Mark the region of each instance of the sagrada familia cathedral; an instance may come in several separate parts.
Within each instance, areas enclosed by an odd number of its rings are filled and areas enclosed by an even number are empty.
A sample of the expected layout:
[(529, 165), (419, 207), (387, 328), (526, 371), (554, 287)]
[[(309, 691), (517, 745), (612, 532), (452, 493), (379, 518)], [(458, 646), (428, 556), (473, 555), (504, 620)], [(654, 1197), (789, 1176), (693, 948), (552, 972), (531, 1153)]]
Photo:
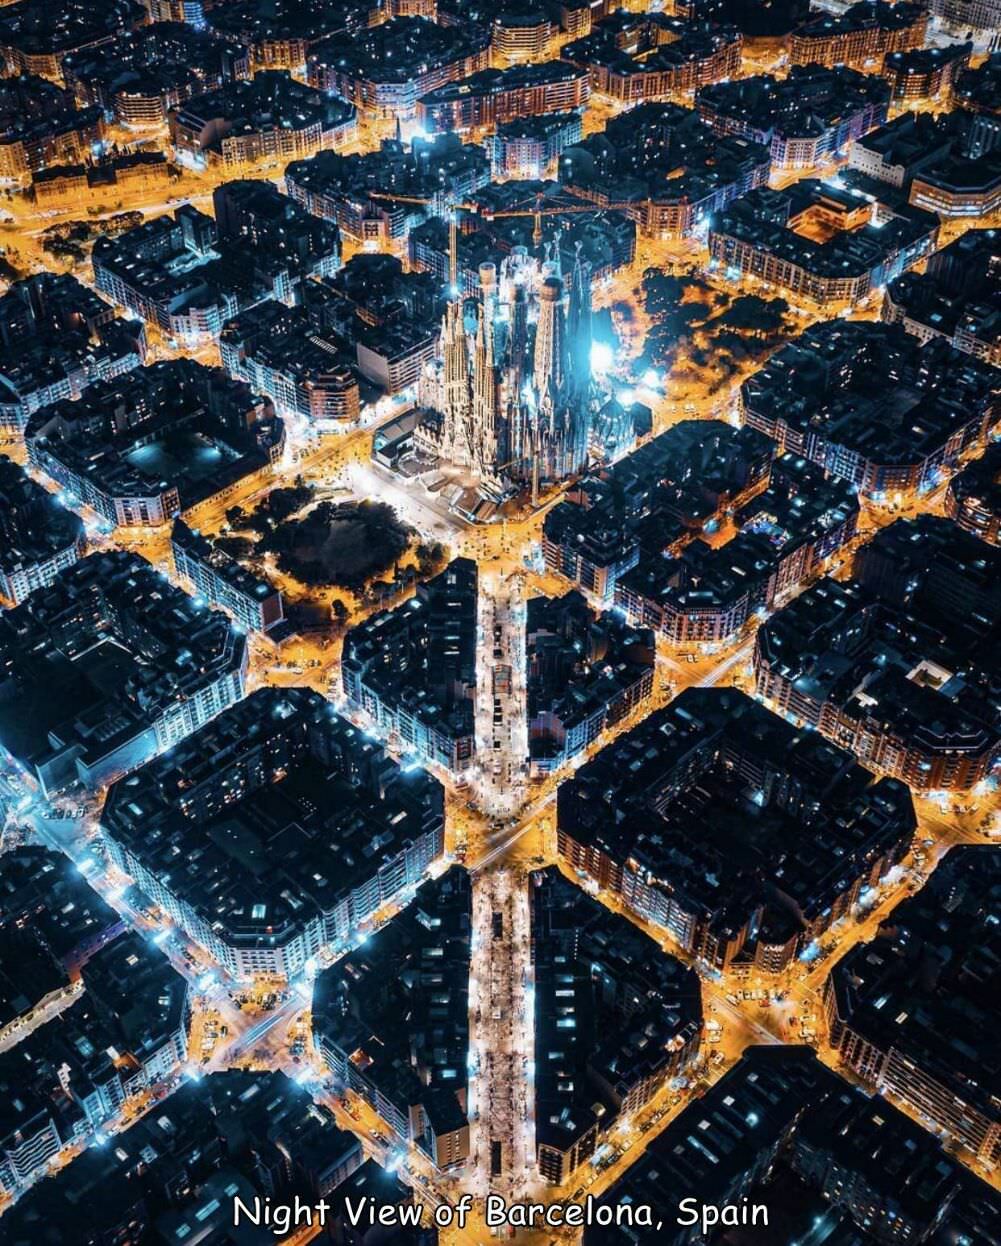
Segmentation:
[(534, 262), (521, 247), (502, 262), (499, 282), (495, 265), (482, 264), (475, 327), (467, 325), (464, 299), (450, 300), (443, 319), (439, 358), (422, 381), (419, 402), (429, 412), (415, 432), (415, 446), (423, 456), (469, 471), (485, 492), (498, 497), (528, 488), (537, 496), (540, 484), (561, 481), (586, 469), (595, 403), (591, 374), (591, 300), (588, 267), (577, 257), (568, 283), (563, 277), (558, 261)]

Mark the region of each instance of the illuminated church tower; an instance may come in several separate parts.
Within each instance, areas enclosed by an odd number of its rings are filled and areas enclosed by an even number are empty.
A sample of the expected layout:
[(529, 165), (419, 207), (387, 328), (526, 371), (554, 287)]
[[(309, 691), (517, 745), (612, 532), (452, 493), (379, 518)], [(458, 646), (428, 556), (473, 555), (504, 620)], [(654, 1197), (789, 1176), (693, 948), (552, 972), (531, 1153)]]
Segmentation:
[[(442, 324), (440, 365), (431, 374), (439, 420), (427, 424), (422, 436), (422, 451), (434, 454), (441, 462), (468, 469), (496, 496), (513, 487), (530, 487), (534, 496), (542, 483), (555, 483), (586, 470), (594, 407), (591, 373), (591, 301), (588, 269), (577, 256), (568, 289), (557, 262), (548, 260), (540, 267), (526, 253), (515, 253), (504, 261), (500, 286), (492, 263), (480, 268), (481, 293), (474, 335), (467, 332), (463, 301), (456, 297), (448, 304)], [(532, 325), (533, 296), (537, 317)]]
[(563, 306), (564, 289), (562, 280), (554, 271), (543, 278), (539, 291), (539, 309), (534, 348), (533, 378), (540, 408), (545, 404), (555, 406), (566, 385), (568, 370), (568, 357)]
[(480, 307), (473, 368), (472, 424), (474, 440), (474, 464), (482, 477), (494, 477), (499, 466), (498, 451), (498, 430), (499, 380), (494, 359), (494, 329), (491, 309), (485, 301)]
[(472, 466), (475, 461), (473, 418), (470, 384), (468, 352), (461, 300), (452, 300), (447, 305), (442, 324), (442, 354), (443, 358), (441, 456), (457, 466)]

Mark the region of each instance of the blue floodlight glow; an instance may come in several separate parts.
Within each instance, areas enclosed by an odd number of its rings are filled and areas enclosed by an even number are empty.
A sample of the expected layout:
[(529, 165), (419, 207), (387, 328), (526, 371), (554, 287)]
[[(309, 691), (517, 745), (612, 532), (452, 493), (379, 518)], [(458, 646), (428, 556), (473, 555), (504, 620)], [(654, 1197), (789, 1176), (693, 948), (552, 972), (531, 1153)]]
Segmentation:
[(593, 341), (590, 352), (590, 360), (592, 373), (603, 374), (608, 372), (614, 362), (614, 354), (611, 347), (606, 343)]

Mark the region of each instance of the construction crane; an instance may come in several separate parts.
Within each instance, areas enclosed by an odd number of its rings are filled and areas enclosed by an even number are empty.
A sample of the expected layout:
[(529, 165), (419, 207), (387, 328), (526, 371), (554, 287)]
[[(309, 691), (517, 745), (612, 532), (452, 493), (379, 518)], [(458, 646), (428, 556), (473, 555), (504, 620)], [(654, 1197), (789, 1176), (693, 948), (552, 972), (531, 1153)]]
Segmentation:
[(578, 203), (544, 207), (537, 200), (536, 207), (523, 209), (505, 209), (499, 210), (481, 209), (481, 215), (488, 220), (503, 218), (532, 216), (533, 220), (533, 246), (540, 247), (543, 239), (542, 230), (542, 216), (561, 215), (584, 212), (596, 212), (614, 210), (625, 210), (637, 206), (629, 203), (616, 203), (605, 205), (590, 203)]
[[(449, 284), (451, 289), (457, 290), (457, 211), (467, 211), (489, 221), (502, 218), (533, 217), (533, 246), (539, 248), (543, 242), (542, 221), (543, 216), (555, 216), (587, 212), (635, 210), (636, 204), (628, 202), (603, 205), (592, 203), (575, 203), (545, 206), (545, 194), (536, 194), (534, 207), (495, 210), (478, 203), (460, 202), (448, 197), (444, 200), (449, 222)], [(416, 197), (385, 192), (367, 191), (368, 198), (395, 202), (408, 203), (426, 206), (437, 201), (439, 196)]]
[[(457, 211), (461, 209), (476, 211), (476, 205), (459, 203), (449, 197), (445, 198), (445, 208), (448, 215), (449, 229), (449, 286), (451, 290), (457, 290)], [(434, 203), (441, 197), (437, 196), (416, 197), (385, 192), (367, 191), (369, 199), (373, 199), (426, 206)]]

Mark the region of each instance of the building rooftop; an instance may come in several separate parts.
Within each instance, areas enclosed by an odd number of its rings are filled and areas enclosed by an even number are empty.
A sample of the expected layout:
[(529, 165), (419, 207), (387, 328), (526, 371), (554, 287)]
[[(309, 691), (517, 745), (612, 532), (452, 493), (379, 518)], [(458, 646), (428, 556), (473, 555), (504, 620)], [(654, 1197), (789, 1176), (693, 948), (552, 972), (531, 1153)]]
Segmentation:
[(814, 40), (823, 41), (832, 37), (851, 34), (875, 29), (888, 32), (903, 31), (927, 20), (926, 10), (921, 4), (905, 2), (896, 3), (885, 0), (861, 0), (839, 13), (822, 12), (811, 15), (808, 20), (796, 28), (793, 38), (805, 41)]
[(971, 643), (964, 638), (978, 636), (982, 644), (1001, 620), (1001, 552), (986, 547), (947, 519), (933, 514), (922, 514), (912, 519), (899, 519), (875, 533), (856, 553), (854, 575), (865, 588), (896, 609), (911, 609), (953, 636), (957, 643)]
[(395, 608), (381, 611), (350, 630), (345, 637), (342, 662), (345, 690), (364, 704), (370, 695), (455, 738), (473, 735), (476, 670), (478, 574), (476, 564), (467, 558), (454, 559), (444, 571), (417, 587), (416, 595)]
[(103, 832), (134, 857), (203, 925), (229, 944), (249, 949), (282, 946), (301, 936), (310, 922), (323, 921), (384, 866), (442, 820), (442, 790), (437, 781), (421, 771), (403, 772), (359, 729), (337, 716), (328, 700), (306, 688), (262, 688), (224, 712), (185, 741), (111, 788), (102, 817)]
[(159, 720), (182, 712), (182, 705), (221, 679), (239, 675), (245, 660), (245, 640), (233, 632), (224, 614), (201, 607), (136, 554), (116, 551), (92, 554), (63, 571), (51, 585), (36, 590), (21, 605), (0, 615), (0, 678), (8, 693), (0, 702), (0, 744), (21, 765), (35, 772), (51, 791), (84, 776), (127, 746), (140, 750), (155, 747), (150, 736)]
[[(112, 1237), (138, 1232), (152, 1240), (182, 1240), (197, 1232), (209, 1232), (213, 1240), (256, 1246), (275, 1240), (270, 1228), (249, 1228), (232, 1237), (232, 1199), (239, 1195), (250, 1206), (256, 1196), (315, 1198), (337, 1188), (347, 1174), (363, 1171), (361, 1146), (353, 1136), (337, 1128), (328, 1110), (313, 1103), (307, 1091), (276, 1072), (266, 1074), (228, 1071), (184, 1083), (165, 1101), (161, 1102), (102, 1147), (90, 1147), (73, 1162), (23, 1196), (3, 1218), (10, 1246), (59, 1246), (86, 1224), (88, 1231)], [(391, 1188), (385, 1174), (383, 1192)]]
[(122, 929), (120, 918), (92, 889), (66, 856), (41, 847), (25, 846), (4, 853), (0, 860), (0, 1009), (0, 1028), (32, 1009), (49, 993), (77, 977), (83, 961)]
[[(771, 464), (767, 488), (742, 506), (732, 518), (738, 532), (722, 545), (712, 545), (700, 537), (691, 541), (674, 556), (649, 548), (641, 555), (637, 566), (620, 578), (621, 595), (636, 597), (678, 613), (709, 611), (725, 612), (750, 591), (766, 603), (766, 585), (775, 577), (784, 561), (800, 550), (820, 550), (842, 530), (846, 537), (854, 530), (860, 505), (855, 488), (795, 454), (780, 454)], [(812, 570), (813, 557), (804, 555), (804, 575)]]
[(542, 141), (559, 134), (568, 127), (578, 125), (581, 120), (577, 112), (558, 112), (518, 118), (499, 124), (494, 131), (497, 139), (511, 142), (519, 140)]
[(986, 359), (1001, 358), (1001, 229), (968, 230), (930, 258), (924, 272), (904, 274), (890, 285), (887, 290), (888, 306), (892, 307), (895, 320), (903, 318), (906, 325), (919, 325), (929, 334), (943, 336), (954, 345)]
[[(381, 1167), (374, 1158), (367, 1160), (335, 1189), (329, 1199), (332, 1207), (329, 1220), (338, 1226), (341, 1234), (349, 1232), (348, 1208), (357, 1208), (363, 1200), (371, 1198), (378, 1207), (413, 1203), (415, 1198), (413, 1189), (402, 1182), (393, 1170)], [(429, 1217), (425, 1210), (421, 1227), (394, 1227), (388, 1246), (438, 1246), (438, 1229), (424, 1227)]]
[(830, 972), (839, 1020), (880, 1052), (892, 1050), (927, 1077), (948, 1089), (966, 1103), (996, 1119), (1001, 1086), (1001, 1061), (994, 1038), (1001, 1024), (1001, 927), (997, 924), (1001, 896), (1001, 860), (990, 845), (962, 845), (950, 849), (921, 891), (898, 904), (881, 924), (877, 937), (850, 950)]
[(188, 314), (197, 319), (216, 306), (220, 321), (268, 296), (291, 298), (292, 287), (311, 274), (332, 271), (340, 261), (340, 238), (335, 224), (317, 219), (267, 181), (240, 179), (217, 186), (213, 194), (214, 219), (186, 204), (170, 215), (154, 218), (116, 237), (101, 237), (94, 245), (93, 263), (100, 288), (121, 299), (123, 288), (145, 315), (170, 334), (173, 323)]
[(111, 0), (97, 7), (86, 0), (66, 0), (55, 9), (47, 0), (21, 0), (0, 14), (0, 44), (28, 56), (62, 55), (138, 25), (146, 19), (146, 13), (139, 0)]
[(150, 1057), (163, 1041), (163, 1036), (187, 1028), (187, 980), (173, 969), (166, 957), (150, 947), (145, 936), (130, 930), (94, 954), (82, 968), (85, 996), (99, 1000), (105, 1016), (113, 1015), (115, 1029), (119, 1038), (118, 1050), (129, 1053), (139, 1064)]
[(757, 661), (771, 676), (790, 686), (806, 706), (828, 706), (839, 719), (860, 727), (869, 724), (874, 735), (886, 734), (924, 756), (923, 768), (930, 771), (934, 757), (990, 758), (1001, 753), (1001, 720), (995, 698), (1001, 675), (996, 655), (1001, 631), (1001, 553), (944, 519), (924, 515), (918, 521), (900, 520), (879, 534), (856, 556), (854, 581), (822, 580), (778, 612), (757, 634)]
[[(43, 150), (48, 143), (55, 145), (60, 137), (77, 131), (97, 133), (102, 119), (100, 108), (92, 105), (77, 108), (72, 92), (64, 90), (46, 79), (33, 75), (25, 74), (3, 80), (0, 84), (0, 150), (22, 144), (40, 144)], [(4, 18), (0, 14), (0, 49), (5, 45)], [(29, 156), (27, 164), (43, 163)], [(8, 14), (16, 6), (7, 7)]]
[(602, 66), (617, 74), (639, 76), (679, 69), (686, 64), (708, 60), (726, 48), (739, 43), (741, 36), (735, 27), (706, 22), (693, 22), (659, 13), (640, 14), (621, 9), (595, 25), (590, 34), (565, 44), (559, 53), (563, 59), (585, 66)]
[(677, 1227), (680, 1192), (698, 1204), (764, 1205), (768, 1211), (768, 1222), (717, 1231), (713, 1240), (724, 1246), (772, 1246), (815, 1239), (844, 1246), (877, 1246), (884, 1215), (898, 1234), (919, 1235), (934, 1246), (959, 1242), (969, 1229), (969, 1241), (997, 1246), (995, 1226), (1001, 1207), (994, 1191), (946, 1153), (940, 1141), (879, 1096), (869, 1097), (824, 1066), (808, 1047), (754, 1046), (713, 1086), (688, 1106), (650, 1143), (638, 1161), (601, 1198), (609, 1207), (630, 1203), (650, 1205), (656, 1230), (592, 1227), (584, 1231), (584, 1246), (677, 1246), (690, 1240), (687, 1228)]
[[(172, 113), (172, 124), (186, 131), (199, 132), (211, 125), (217, 134), (204, 142), (203, 150), (219, 152), (224, 139), (273, 129), (276, 125), (284, 129), (304, 131), (314, 127), (324, 130), (334, 129), (351, 121), (355, 114), (355, 107), (345, 100), (321, 91), (279, 71), (258, 71), (251, 80), (228, 83), (219, 88), (190, 97)], [(217, 6), (212, 16), (224, 14), (228, 6)]]
[[(808, 1048), (787, 1046), (752, 1046), (718, 1083), (687, 1107), (648, 1144), (645, 1152), (602, 1198), (609, 1203), (633, 1202), (651, 1205), (653, 1223), (661, 1222), (664, 1231), (641, 1233), (639, 1241), (650, 1246), (657, 1240), (673, 1243), (683, 1238), (677, 1226), (679, 1198), (690, 1197), (700, 1204), (724, 1201), (729, 1190), (746, 1192), (748, 1175), (764, 1167), (763, 1160), (773, 1154), (781, 1139), (791, 1131), (807, 1106), (829, 1093), (840, 1081)], [(586, 1246), (624, 1246), (638, 1237), (614, 1227), (585, 1230)]]
[[(783, 944), (833, 905), (882, 854), (909, 840), (916, 824), (910, 795), (904, 784), (875, 776), (812, 730), (800, 731), (735, 689), (688, 689), (637, 727), (608, 746), (558, 790), (559, 832), (637, 871), (707, 922), (718, 938), (730, 937), (755, 910), (762, 913), (757, 939)], [(794, 802), (781, 795), (785, 789), (798, 791)]]
[(24, 433), (35, 454), (41, 452), (69, 471), (74, 479), (112, 498), (144, 497), (176, 488), (182, 511), (269, 464), (274, 447), (280, 446), (285, 430), (269, 406), (244, 384), (230, 379), (219, 368), (210, 368), (185, 357), (137, 369), (113, 380), (95, 382), (77, 401), (64, 400), (40, 409), (31, 419)]
[(880, 158), (884, 169), (876, 174), (903, 186), (914, 202), (921, 202), (920, 187), (910, 190), (914, 181), (951, 191), (985, 192), (1001, 182), (1001, 158), (990, 135), (990, 126), (966, 110), (937, 114), (905, 112), (854, 142), (859, 152), (852, 151), (850, 162), (853, 167), (870, 168), (865, 154), (872, 153)]
[(836, 707), (838, 714), (850, 720), (869, 721), (926, 753), (990, 754), (1000, 747), (998, 717), (977, 685), (977, 676), (990, 680), (986, 672), (971, 669), (971, 655), (957, 648), (950, 638), (912, 615), (878, 607), (859, 587), (825, 579), (779, 612), (765, 627), (758, 643), (763, 665), (792, 684), (798, 694), (809, 701)]
[(553, 867), (530, 874), (535, 1043), (535, 1144), (566, 1150), (595, 1124), (604, 1133), (626, 1109), (625, 1102), (652, 1079), (664, 1082), (680, 1074), (695, 1057), (702, 1029), (702, 1003), (699, 976), (667, 953), (627, 919), (606, 909)]
[(953, 87), (953, 98), (957, 105), (970, 111), (988, 114), (1001, 114), (1001, 52), (994, 52), (988, 58), (975, 68), (968, 68), (960, 74)]
[(651, 676), (655, 660), (654, 635), (647, 629), (631, 628), (612, 615), (597, 616), (580, 593), (573, 591), (559, 598), (535, 597), (528, 600), (526, 616), (527, 696), (530, 753), (534, 757), (544, 758), (561, 753), (565, 735), (599, 714), (606, 713), (614, 703)]
[(156, 93), (178, 87), (184, 96), (200, 86), (216, 86), (247, 71), (246, 49), (222, 39), (214, 32), (186, 22), (155, 22), (70, 54), (63, 60), (63, 74), (68, 84), (85, 92), (93, 103), (110, 106), (116, 93), (150, 90)]
[(320, 1048), (336, 1048), (362, 1078), (406, 1118), (420, 1104), (436, 1133), (463, 1126), (466, 1120), (469, 1043), (469, 979), (471, 960), (472, 901), (469, 874), (455, 865), (448, 872), (421, 885), (411, 903), (380, 930), (315, 979), (312, 1008), (314, 1037)]
[(313, 44), (307, 59), (307, 73), (310, 81), (321, 81), (326, 74), (345, 75), (373, 83), (405, 83), (419, 74), (426, 73), (429, 67), (445, 65), (485, 51), (490, 41), (489, 28), (474, 26), (467, 28), (442, 26), (423, 18), (397, 17), (381, 24), (363, 29), (347, 36), (339, 35)]
[(70, 1142), (78, 1132), (112, 1118), (126, 1096), (146, 1087), (144, 1068), (164, 1047), (175, 1049), (175, 1055), (159, 1075), (177, 1061), (176, 1040), (187, 1028), (187, 982), (171, 966), (168, 960), (140, 935), (130, 931), (96, 952), (82, 968), (83, 990), (75, 1002), (0, 1054), (0, 1144), (8, 1151), (21, 1144), (11, 1135), (38, 1130), (47, 1116), (59, 1122), (59, 1136)]
[(351, 0), (345, 0), (334, 6), (327, 0), (227, 0), (226, 4), (215, 4), (208, 8), (204, 18), (211, 28), (230, 38), (238, 38), (250, 43), (266, 43), (284, 40), (301, 40), (308, 45), (322, 38), (348, 31), (352, 32), (366, 26), (369, 9), (367, 0), (356, 3)]
[(922, 112), (904, 112), (885, 124), (854, 140), (854, 147), (879, 156), (884, 165), (890, 168), (903, 168), (907, 177), (915, 170), (949, 152), (963, 129), (962, 120), (955, 114), (934, 114)]
[(199, 532), (190, 528), (181, 519), (175, 519), (171, 533), (171, 545), (183, 547), (190, 556), (210, 567), (213, 573), (225, 581), (241, 594), (255, 600), (262, 600), (277, 591), (271, 583), (248, 570), (235, 558), (216, 546)]
[(1001, 441), (990, 445), (982, 456), (973, 460), (960, 472), (955, 475), (950, 483), (950, 490), (958, 506), (963, 510), (967, 508), (981, 518), (985, 538), (993, 523), (993, 531), (997, 532), (1001, 523)]
[(18, 464), (0, 454), (0, 573), (9, 577), (47, 560), (59, 552), (75, 545), (83, 539), (84, 523), (78, 515), (62, 506), (51, 493), (35, 481)]
[(591, 191), (600, 189), (618, 202), (649, 199), (658, 204), (701, 201), (720, 194), (719, 206), (752, 184), (759, 170), (766, 174), (771, 162), (767, 146), (740, 136), (719, 136), (703, 123), (695, 111), (674, 103), (647, 102), (639, 104), (620, 117), (611, 117), (604, 130), (586, 137), (561, 159), (560, 179), (570, 187)]
[(581, 68), (560, 59), (536, 64), (519, 64), (503, 69), (488, 68), (457, 81), (448, 83), (429, 92), (421, 97), (422, 108), (428, 112), (436, 108), (470, 96), (499, 94), (508, 91), (514, 91), (536, 86), (566, 82), (581, 77)]
[[(426, 140), (418, 139), (408, 148), (395, 140), (384, 139), (378, 151), (344, 155), (325, 149), (309, 159), (291, 162), (286, 168), (286, 184), (291, 195), (314, 211), (332, 219), (368, 211), (390, 215), (399, 214), (403, 220), (420, 220), (435, 212), (443, 212), (447, 191), (463, 195), (489, 182), (489, 162), (482, 147), (474, 144), (463, 145), (454, 134), (442, 134)], [(404, 202), (410, 198), (428, 199), (427, 205)], [(393, 201), (393, 193), (404, 197)]]
[(344, 375), (346, 385), (352, 383), (353, 369), (356, 358), (355, 344), (333, 327), (333, 301), (318, 283), (308, 282), (299, 305), (291, 308), (276, 300), (266, 300), (246, 309), (225, 323), (219, 338), (222, 358), (232, 375), (248, 374), (247, 364), (293, 380), (304, 386), (319, 385), (339, 373)]
[(921, 47), (891, 52), (886, 55), (883, 62), (883, 71), (886, 76), (892, 74), (899, 77), (906, 75), (928, 75), (943, 66), (947, 66), (957, 62), (966, 62), (972, 50), (972, 43), (965, 44), (952, 44), (942, 47)]
[(642, 552), (656, 555), (702, 531), (722, 507), (768, 476), (774, 452), (774, 444), (751, 428), (736, 429), (721, 421), (683, 420), (611, 466), (583, 479), (577, 501), (560, 503), (547, 513), (544, 523), (545, 539), (573, 550), (602, 568), (617, 562), (632, 565)]
[(41, 273), (12, 284), (0, 301), (0, 425), (22, 429), (36, 409), (61, 397), (75, 397), (96, 379), (104, 379), (139, 365), (145, 357), (144, 327), (137, 321), (117, 318), (111, 306), (69, 274)]
[(785, 445), (819, 461), (822, 455), (833, 471), (846, 474), (852, 458), (880, 466), (912, 468), (943, 457), (947, 443), (966, 425), (989, 424), (997, 371), (939, 340), (921, 344), (897, 326), (840, 320), (816, 323), (774, 354), (765, 365), (741, 386), (744, 413), (756, 426), (770, 428), (783, 424)]
[(766, 142), (774, 135), (786, 140), (818, 138), (828, 129), (842, 122), (847, 114), (873, 107), (886, 107), (890, 98), (890, 86), (881, 78), (846, 68), (827, 68), (816, 65), (792, 65), (786, 78), (778, 79), (768, 75), (756, 75), (730, 82), (709, 85), (698, 89), (697, 99), (700, 115), (715, 124), (741, 126), (760, 134)]
[(781, 191), (763, 185), (734, 200), (712, 223), (712, 231), (763, 250), (778, 259), (798, 266), (813, 276), (830, 280), (846, 279), (872, 273), (878, 285), (901, 253), (926, 240), (929, 247), (934, 243), (939, 221), (934, 214), (909, 206), (877, 212), (873, 204), (831, 184), (814, 179), (804, 179)]

